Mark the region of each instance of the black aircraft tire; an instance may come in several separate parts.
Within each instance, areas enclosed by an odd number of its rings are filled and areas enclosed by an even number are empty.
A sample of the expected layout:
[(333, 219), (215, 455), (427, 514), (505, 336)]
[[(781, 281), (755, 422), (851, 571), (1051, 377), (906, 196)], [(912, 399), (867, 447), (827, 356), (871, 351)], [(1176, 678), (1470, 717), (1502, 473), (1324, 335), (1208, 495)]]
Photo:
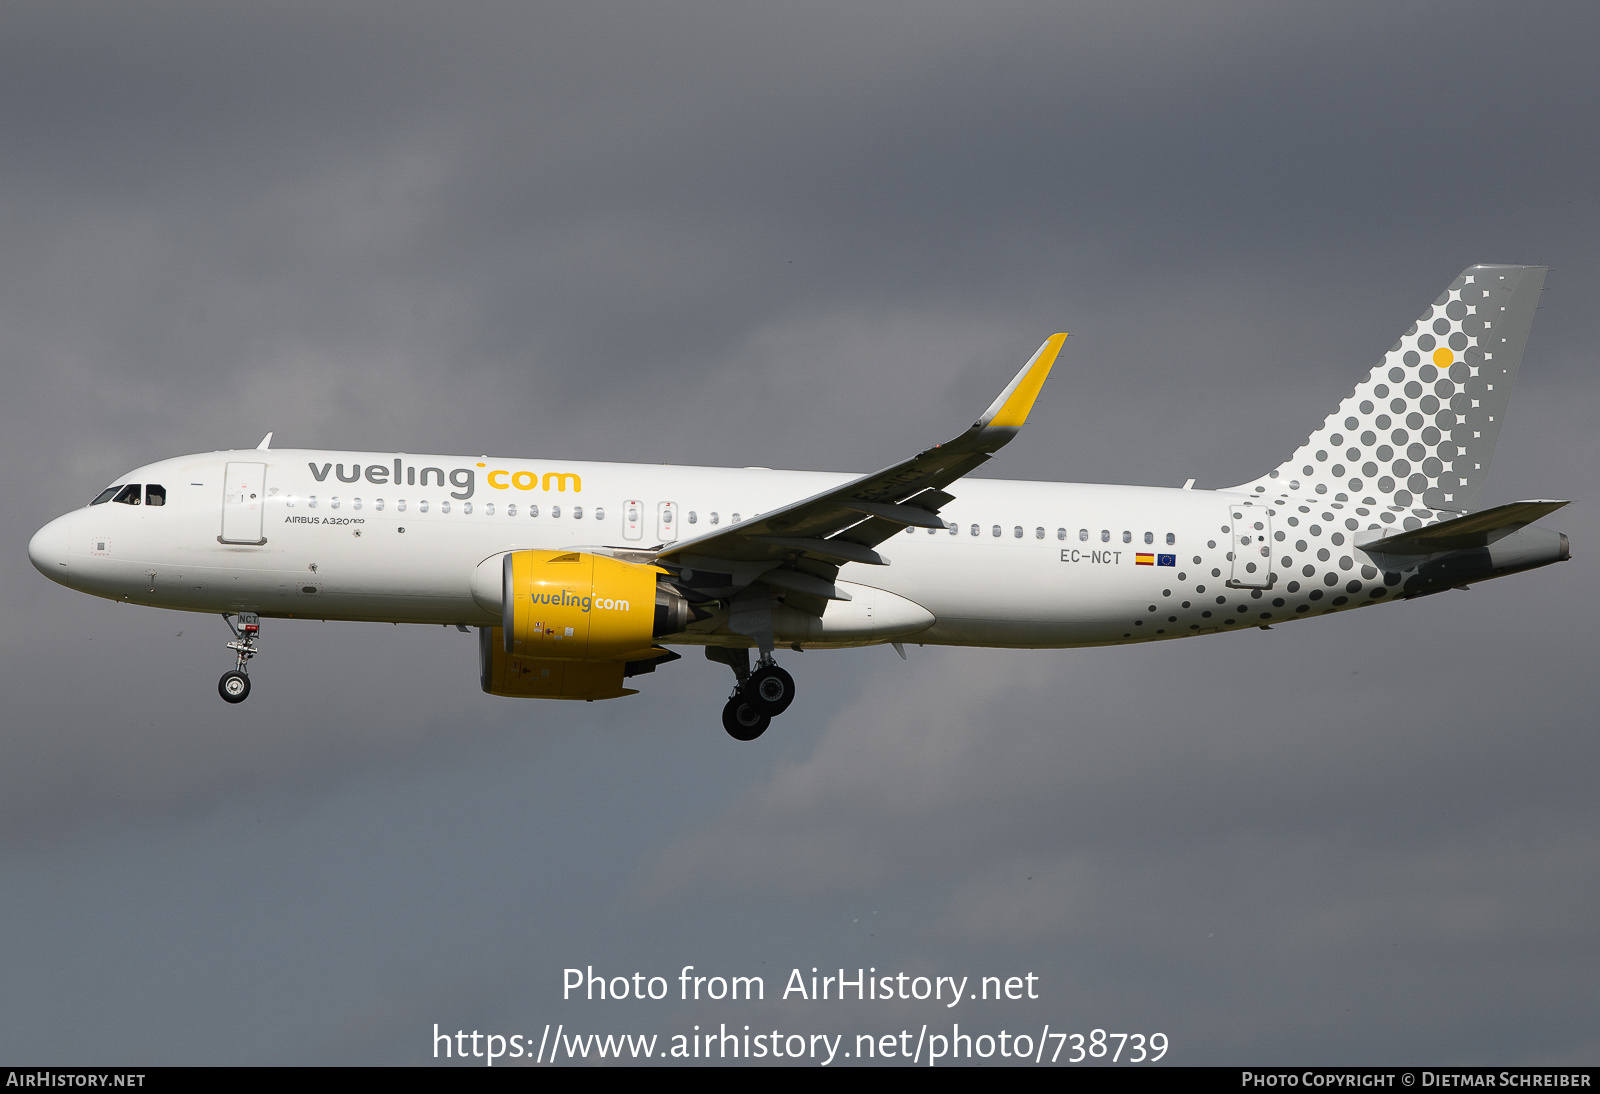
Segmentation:
[(742, 692), (754, 707), (770, 717), (775, 717), (787, 710), (794, 700), (796, 692), (795, 683), (791, 675), (779, 666), (769, 665), (752, 673)]
[(736, 696), (728, 701), (724, 708), (722, 716), (723, 724), (727, 733), (737, 741), (751, 741), (757, 739), (766, 731), (771, 721), (770, 716), (762, 712), (742, 696)]
[(225, 674), (220, 678), (218, 687), (219, 693), (223, 699), (231, 704), (237, 704), (243, 702), (248, 696), (250, 692), (250, 680), (246, 674), (236, 671), (232, 671)]

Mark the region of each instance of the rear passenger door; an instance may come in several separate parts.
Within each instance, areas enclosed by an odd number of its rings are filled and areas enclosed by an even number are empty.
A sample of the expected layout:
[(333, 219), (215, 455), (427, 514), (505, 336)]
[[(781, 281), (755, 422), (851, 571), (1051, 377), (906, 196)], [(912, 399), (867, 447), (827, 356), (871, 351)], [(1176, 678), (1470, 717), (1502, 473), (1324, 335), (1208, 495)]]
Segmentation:
[(1271, 559), (1272, 541), (1271, 518), (1266, 508), (1238, 505), (1229, 507), (1231, 575), (1228, 586), (1238, 588), (1268, 588), (1272, 586)]

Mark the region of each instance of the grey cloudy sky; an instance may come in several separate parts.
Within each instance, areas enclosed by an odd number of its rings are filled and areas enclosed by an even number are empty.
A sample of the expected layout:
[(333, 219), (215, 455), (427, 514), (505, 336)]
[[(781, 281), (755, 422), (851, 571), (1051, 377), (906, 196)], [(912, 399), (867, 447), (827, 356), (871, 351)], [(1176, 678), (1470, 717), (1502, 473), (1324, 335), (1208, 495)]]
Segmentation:
[[(13, 4), (0, 8), (0, 447), (10, 481), (1, 570), (0, 1058), (31, 1063), (408, 1062), (429, 1060), (431, 1025), (535, 1035), (542, 1026), (673, 1034), (701, 1022), (876, 1033), (956, 1018), (972, 1028), (1163, 1030), (1185, 1063), (1597, 1062), (1600, 975), (1594, 573), (1600, 212), (1600, 120), (1593, 109), (1593, 5), (385, 4)], [(1399, 606), (1207, 641), (1088, 651), (871, 650), (792, 656), (802, 698), (758, 744), (735, 746), (717, 724), (727, 672), (693, 657), (647, 679), (641, 696), (602, 704), (533, 704), (481, 695), (472, 640), (442, 629), (268, 621), (252, 701), (234, 710), (215, 698), (227, 635), (219, 620), (99, 602), (46, 582), (26, 561), (30, 533), (134, 465), (184, 452), (251, 446), (270, 428), (283, 445), (871, 471), (961, 429), (1049, 332), (1073, 332), (1027, 428), (989, 473), (1028, 478), (1225, 487), (1276, 466), (1464, 266), (1485, 260), (1553, 266), (1484, 501), (1575, 498), (1551, 523), (1573, 538), (1569, 564)], [(770, 1002), (791, 966), (1038, 976), (1040, 1001), (939, 1014), (923, 1005)], [(560, 969), (586, 964), (618, 972), (767, 974), (766, 1006), (561, 1003)]]

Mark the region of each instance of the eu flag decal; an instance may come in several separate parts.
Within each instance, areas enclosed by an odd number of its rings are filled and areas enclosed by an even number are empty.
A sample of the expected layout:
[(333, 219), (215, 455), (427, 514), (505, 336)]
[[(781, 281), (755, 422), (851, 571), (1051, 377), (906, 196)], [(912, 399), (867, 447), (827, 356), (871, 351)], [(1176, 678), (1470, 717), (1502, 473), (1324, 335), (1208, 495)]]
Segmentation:
[(1176, 556), (1172, 554), (1161, 554), (1157, 556), (1157, 565), (1160, 566), (1172, 567), (1176, 565)]

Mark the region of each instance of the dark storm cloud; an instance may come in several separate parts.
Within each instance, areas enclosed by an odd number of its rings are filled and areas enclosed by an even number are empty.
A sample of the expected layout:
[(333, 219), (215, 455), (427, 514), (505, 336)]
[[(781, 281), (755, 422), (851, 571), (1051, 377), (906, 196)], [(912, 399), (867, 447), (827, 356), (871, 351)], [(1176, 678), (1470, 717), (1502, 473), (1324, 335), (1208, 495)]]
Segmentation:
[[(1591, 1059), (1596, 1043), (1571, 1017), (1593, 1011), (1593, 879), (1573, 869), (1595, 837), (1586, 548), (1600, 529), (1582, 501), (1596, 460), (1592, 329), (1600, 154), (1588, 87), (1596, 17), (1586, 8), (1045, 5), (13, 5), (0, 14), (0, 427), (10, 474), (0, 673), (10, 705), (0, 795), (11, 921), (37, 925), (39, 945), (5, 959), (19, 1055), (77, 1060), (89, 1046), (60, 1032), (92, 983), (102, 1044), (156, 1046), (161, 1059), (414, 1059), (424, 1023), (545, 1021), (548, 977), (583, 953), (656, 964), (688, 959), (1038, 964), (1059, 993), (1183, 1032), (1190, 1059), (1414, 1058)], [(24, 561), (31, 531), (133, 465), (185, 451), (276, 443), (866, 470), (958, 432), (1049, 332), (1073, 332), (1029, 427), (985, 474), (1216, 487), (1253, 477), (1296, 445), (1462, 267), (1481, 260), (1554, 265), (1486, 498), (1579, 497), (1550, 523), (1573, 535), (1572, 564), (1401, 607), (1212, 642), (1072, 653), (871, 650), (800, 657), (802, 704), (754, 749), (732, 750), (713, 725), (727, 673), (691, 658), (616, 705), (519, 704), (478, 695), (471, 640), (444, 630), (270, 622), (251, 704), (225, 711), (211, 693), (226, 634), (218, 621), (96, 602), (46, 583)], [(246, 1013), (192, 1005), (220, 975), (271, 981)], [(171, 1038), (174, 1013), (204, 1025), (205, 1050)], [(89, 894), (114, 883), (129, 895), (117, 910), (88, 912)]]

